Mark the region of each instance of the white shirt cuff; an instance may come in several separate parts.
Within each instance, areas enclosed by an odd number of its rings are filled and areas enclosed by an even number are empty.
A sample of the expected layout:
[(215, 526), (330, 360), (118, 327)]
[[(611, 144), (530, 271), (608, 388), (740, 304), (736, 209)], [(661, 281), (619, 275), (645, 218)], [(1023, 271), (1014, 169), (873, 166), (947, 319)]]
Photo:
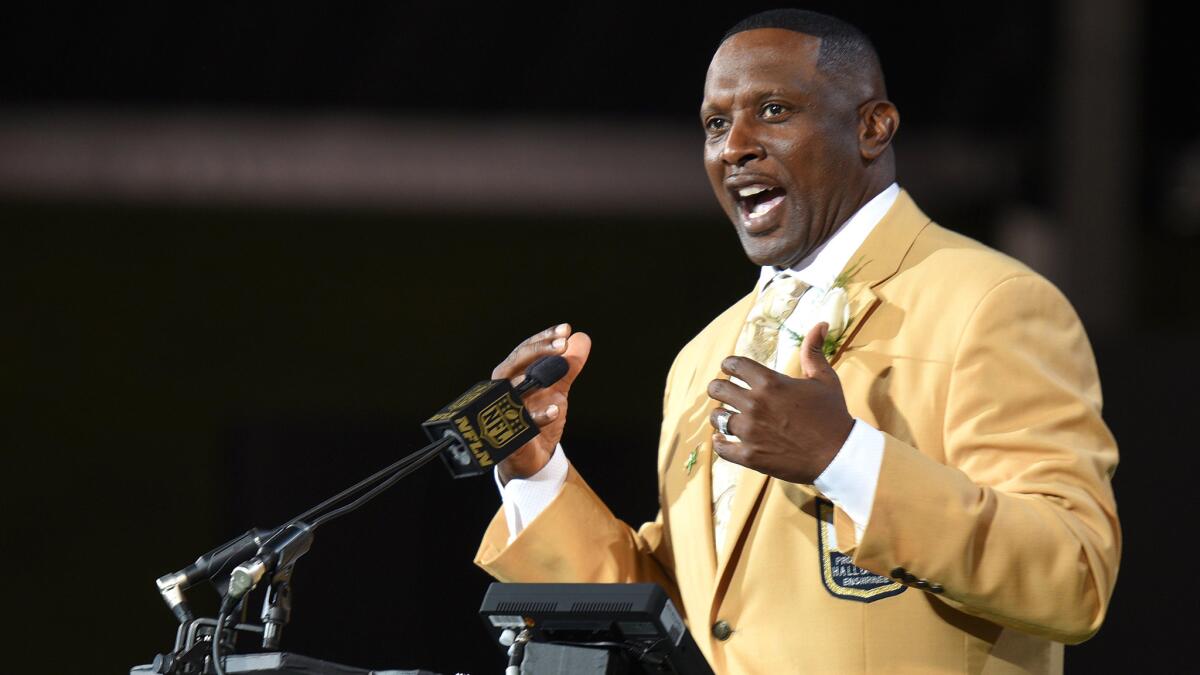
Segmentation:
[(814, 480), (813, 486), (844, 511), (853, 521), (857, 539), (861, 541), (869, 520), (878, 482), (885, 442), (882, 432), (856, 418), (853, 428), (841, 449), (822, 473)]
[(534, 520), (553, 500), (559, 493), (566, 479), (569, 465), (561, 444), (558, 444), (546, 465), (535, 474), (525, 479), (512, 479), (505, 485), (501, 484), (497, 469), (493, 471), (495, 481), (501, 496), (509, 533), (508, 542), (512, 542), (524, 527)]

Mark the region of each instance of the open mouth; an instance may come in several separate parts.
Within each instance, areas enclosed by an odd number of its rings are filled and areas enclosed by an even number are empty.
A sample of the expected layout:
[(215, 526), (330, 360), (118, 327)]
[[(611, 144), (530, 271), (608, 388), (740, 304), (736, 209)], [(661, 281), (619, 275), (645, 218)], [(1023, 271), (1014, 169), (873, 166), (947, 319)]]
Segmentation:
[(758, 184), (737, 188), (732, 191), (740, 214), (744, 222), (751, 231), (758, 230), (767, 225), (764, 219), (774, 209), (783, 202), (786, 192), (783, 188)]

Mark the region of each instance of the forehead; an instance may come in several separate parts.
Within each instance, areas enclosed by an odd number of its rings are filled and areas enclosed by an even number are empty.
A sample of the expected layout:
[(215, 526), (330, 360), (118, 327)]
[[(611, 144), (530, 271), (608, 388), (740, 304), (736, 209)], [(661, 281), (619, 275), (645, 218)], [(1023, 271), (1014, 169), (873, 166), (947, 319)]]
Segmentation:
[(776, 89), (781, 88), (809, 90), (815, 87), (818, 76), (817, 65), (821, 40), (817, 37), (785, 29), (765, 28), (736, 33), (721, 44), (710, 63), (705, 82), (705, 99), (726, 95), (733, 95), (744, 89)]

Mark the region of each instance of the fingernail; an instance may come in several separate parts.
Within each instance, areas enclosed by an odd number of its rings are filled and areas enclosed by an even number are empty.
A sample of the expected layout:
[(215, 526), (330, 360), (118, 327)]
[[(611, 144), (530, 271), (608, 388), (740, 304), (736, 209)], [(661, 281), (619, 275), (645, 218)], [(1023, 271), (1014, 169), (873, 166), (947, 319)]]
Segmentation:
[(552, 347), (555, 349), (560, 349), (564, 347), (566, 343), (565, 338), (556, 338), (552, 343)]
[(559, 410), (558, 405), (552, 404), (546, 408), (546, 416), (551, 419), (555, 418), (557, 415)]
[(566, 335), (569, 330), (569, 324), (564, 323), (557, 326), (554, 333), (561, 335)]

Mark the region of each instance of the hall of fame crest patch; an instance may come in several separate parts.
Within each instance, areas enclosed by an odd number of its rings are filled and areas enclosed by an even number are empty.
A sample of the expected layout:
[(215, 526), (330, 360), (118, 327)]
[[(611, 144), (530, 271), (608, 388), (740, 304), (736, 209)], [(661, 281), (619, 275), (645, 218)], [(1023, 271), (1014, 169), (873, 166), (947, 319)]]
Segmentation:
[(854, 565), (850, 556), (835, 550), (836, 534), (833, 523), (834, 515), (834, 507), (832, 503), (818, 498), (817, 503), (818, 540), (822, 582), (828, 592), (839, 598), (861, 602), (872, 602), (897, 595), (907, 590), (906, 586), (889, 578), (877, 575)]

